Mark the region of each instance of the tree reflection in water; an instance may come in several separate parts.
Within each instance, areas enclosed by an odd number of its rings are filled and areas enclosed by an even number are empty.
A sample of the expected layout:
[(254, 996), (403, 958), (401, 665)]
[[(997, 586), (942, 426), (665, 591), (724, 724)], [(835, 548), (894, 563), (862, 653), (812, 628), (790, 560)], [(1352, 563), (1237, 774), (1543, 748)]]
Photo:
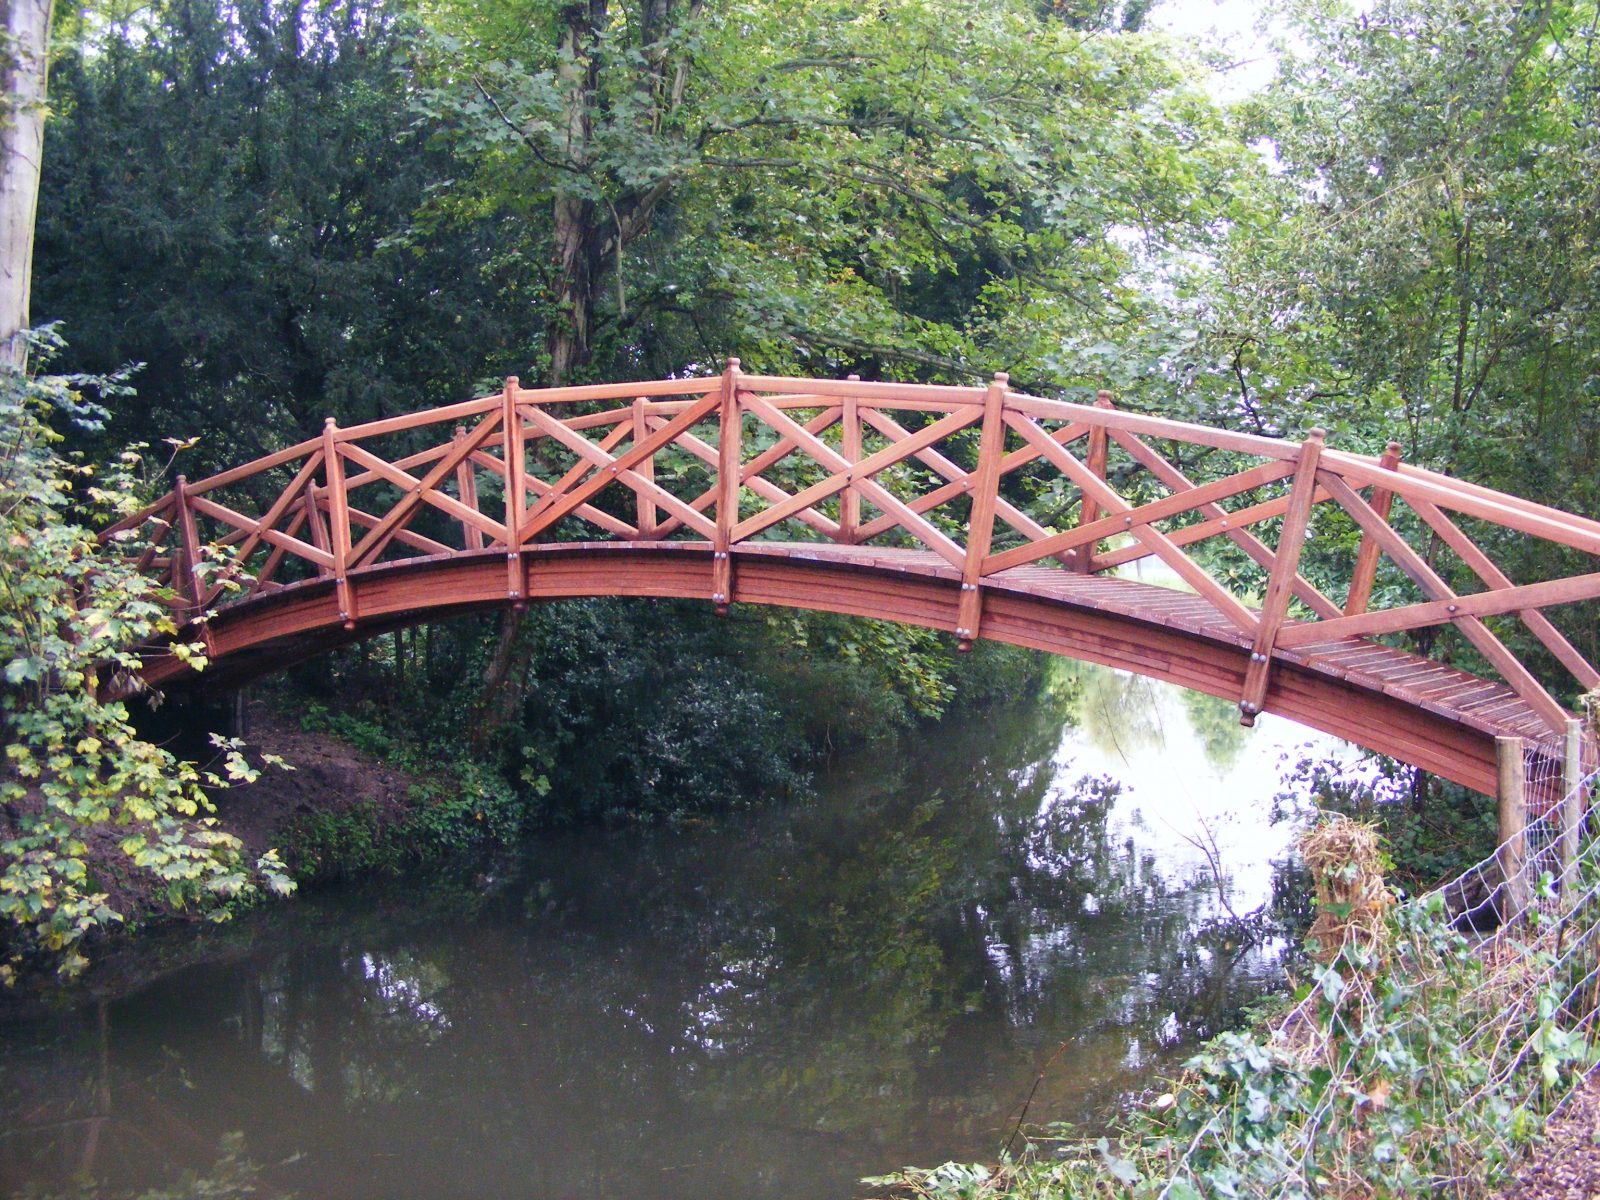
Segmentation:
[(867, 754), (824, 779), (814, 800), (709, 826), (544, 839), (502, 881), (408, 882), (311, 900), (258, 918), (246, 956), (187, 969), (106, 1007), (12, 1026), (4, 1042), (0, 1184), (56, 1186), (81, 1169), (116, 1187), (147, 1183), (177, 1163), (203, 1169), (223, 1134), (242, 1129), (265, 1188), (350, 1196), (847, 1195), (855, 1177), (912, 1162), (995, 1154), (1044, 1064), (1049, 1063), (1028, 1119), (1095, 1123), (1276, 980), (1281, 943), (1227, 920), (1209, 871), (1156, 826), (1163, 796), (1133, 795), (1108, 772), (1080, 770), (1085, 744), (1132, 759), (1170, 754), (1175, 737), (1197, 744), (1225, 781), (1239, 753), (1212, 713), (1105, 670), (1061, 669), (1042, 698), (925, 730), (899, 754)]

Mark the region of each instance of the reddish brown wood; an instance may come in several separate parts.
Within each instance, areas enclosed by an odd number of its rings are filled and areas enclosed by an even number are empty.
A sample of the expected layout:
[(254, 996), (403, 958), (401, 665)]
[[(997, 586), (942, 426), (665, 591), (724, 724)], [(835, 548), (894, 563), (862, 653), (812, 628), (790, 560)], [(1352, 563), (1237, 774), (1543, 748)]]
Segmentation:
[(1463, 634), (1554, 732), (1563, 732), (1569, 715), (1477, 616), (1464, 614), (1459, 608), (1461, 600), (1414, 549), (1405, 543), (1366, 503), (1348, 484), (1330, 473), (1323, 473), (1322, 482), (1364, 531), (1374, 537), (1401, 569), (1435, 602), (1445, 604), (1454, 622)]
[[(642, 489), (636, 492), (636, 522), (637, 536), (643, 539), (653, 538), (655, 534), (658, 510), (649, 493)], [(634, 400), (631, 413), (631, 435), (635, 446), (649, 435), (649, 400), (643, 396)], [(653, 486), (655, 481), (654, 470), (654, 458), (650, 457), (643, 460), (637, 469), (639, 476)]]
[[(1418, 499), (1412, 502), (1413, 509), (1491, 590), (1507, 598), (1517, 586), (1443, 512), (1430, 502)], [(1600, 685), (1600, 674), (1536, 607), (1528, 607), (1515, 610), (1528, 628), (1551, 652), (1587, 691)], [(1570, 587), (1565, 594), (1573, 600), (1584, 598), (1580, 588)], [(1558, 581), (1573, 584), (1575, 580)]]
[(1316, 484), (1316, 476), (1325, 434), (1322, 429), (1314, 429), (1301, 447), (1294, 481), (1259, 618), (1240, 701), (1242, 724), (1252, 726), (1264, 703), (1277, 638), (1284, 620), (1308, 526)]
[(401, 497), (399, 502), (377, 521), (350, 553), (350, 565), (355, 568), (377, 559), (387, 544), (414, 516), (423, 502), (431, 503), (450, 498), (435, 490), (462, 465), (468, 461), (472, 452), (487, 441), (504, 419), (498, 414), (489, 414), (464, 438), (459, 438), (447, 454), (441, 456), (423, 478)]
[[(1344, 615), (1356, 615), (1365, 611), (1369, 601), (1382, 548), (1374, 538), (1363, 535), (1353, 569)], [(1370, 503), (1375, 514), (1386, 523), (1389, 519), (1394, 491), (1383, 487), (1374, 487)], [(1390, 441), (1380, 461), (1380, 466), (1392, 472), (1400, 465), (1402, 447), (1398, 442)]]
[[(178, 489), (103, 533), (105, 540), (153, 524), (151, 538), (130, 548), (130, 561), (179, 590), (188, 613), (214, 605), (232, 640), (216, 641), (217, 618), (200, 627), (222, 669), (240, 674), (376, 629), (397, 630), (416, 615), (565, 594), (710, 595), (721, 607), (738, 597), (847, 611), (1034, 644), (1171, 678), (1291, 715), (1351, 701), (1367, 720), (1386, 722), (1385, 744), (1417, 764), (1444, 770), (1485, 732), (1538, 737), (1566, 714), (1483, 620), (1514, 612), (1583, 687), (1600, 676), (1542, 610), (1600, 596), (1600, 571), (1515, 586), (1451, 518), (1458, 513), (1600, 556), (1600, 522), (1385, 460), (1119, 411), (1018, 395), (999, 382), (985, 389), (744, 376), (734, 363), (721, 377), (527, 391), (511, 378), (501, 394), (340, 430)], [(1332, 500), (1349, 512), (1364, 536), (1343, 608), (1302, 577), (1295, 562), (1312, 506)], [(1360, 638), (1453, 621), (1508, 683), (1483, 681)], [(1400, 496), (1485, 585), (1478, 594), (1456, 595), (1386, 519), (1389, 497)], [(1055, 470), (1083, 496), (1073, 529), (1055, 532), (1024, 509), (1007, 476), (1026, 467), (1034, 477)], [(1260, 613), (1207, 572), (1189, 549), (1210, 539), (1226, 539), (1269, 571)], [(1370, 612), (1373, 569), (1386, 553), (1422, 587), (1424, 601)], [(1193, 481), (1145, 438), (1223, 450), (1232, 476)], [(1109, 579), (1103, 572), (1154, 554), (1196, 594)], [(679, 496), (654, 459), (667, 450), (697, 457), (712, 477), (697, 495)], [(1104, 478), (1111, 442), (1127, 452), (1141, 497), (1152, 480), (1170, 495), (1135, 506)], [(462, 526), (459, 551), (410, 527), (427, 504)], [(476, 470), (501, 475), (507, 502), (503, 520), (481, 512)], [(939, 443), (980, 421), (978, 465), (968, 471)], [(1226, 512), (1221, 502), (1276, 482), (1295, 471), (1291, 494)], [(553, 542), (549, 531), (570, 514), (608, 542)], [(1049, 559), (1081, 563), (1108, 538), (1126, 531), (1135, 544), (1092, 556), (1093, 573), (1060, 570)], [(765, 474), (794, 456), (809, 483), (794, 492)], [(578, 460), (553, 482), (528, 472), (552, 451)], [(218, 560), (219, 579), (202, 589), (195, 573), (206, 535)], [(745, 413), (776, 435), (746, 459)], [(1249, 527), (1283, 516), (1279, 550), (1269, 550)], [(932, 553), (865, 544), (898, 531)], [(391, 487), (402, 495), (369, 514), (356, 501)], [(288, 559), (299, 558), (317, 577), (277, 582)], [(819, 542), (769, 542), (785, 521)], [(1288, 621), (1289, 597), (1299, 597), (1319, 620)], [(890, 444), (866, 454), (863, 426), (872, 425)], [(281, 624), (282, 614), (316, 610), (297, 631)], [(1022, 631), (1017, 602), (1049, 633)], [(1348, 730), (1355, 717), (1323, 715), (1321, 727)], [(286, 488), (260, 478), (285, 467), (295, 472)], [(630, 509), (617, 513), (615, 483), (633, 492)], [(182, 669), (152, 656), (149, 678)], [(714, 447), (697, 427), (715, 418), (721, 427)], [(893, 417), (898, 411), (924, 414), (915, 431)], [(565, 415), (577, 402), (600, 402), (601, 411)], [(1080, 438), (1089, 442), (1083, 462), (1066, 448)], [(1021, 448), (1005, 451), (1006, 429), (1022, 435)], [(403, 453), (385, 452), (394, 436), (404, 435)], [(836, 420), (844, 424), (836, 441), (822, 438)], [(950, 536), (965, 510), (965, 540)], [(249, 581), (241, 599), (224, 586)], [(1086, 613), (1123, 626), (1093, 626)], [(881, 511), (863, 520), (863, 499)]]
[(347, 629), (354, 629), (357, 618), (354, 597), (348, 582), (351, 546), (347, 488), (344, 477), (344, 463), (335, 420), (330, 417), (325, 421), (322, 448), (326, 486), (329, 499), (329, 527), (332, 551), (332, 566), (342, 622)]
[(724, 372), (720, 397), (718, 456), (718, 493), (716, 503), (716, 520), (713, 532), (713, 565), (711, 598), (719, 614), (726, 614), (733, 600), (733, 574), (731, 554), (733, 531), (738, 524), (740, 512), (743, 423), (740, 390), (740, 360), (730, 357)]
[[(1263, 517), (1248, 517), (1248, 509), (1231, 515), (1214, 502), (1208, 501), (1197, 505), (1195, 510), (1216, 523), (1206, 522), (1206, 527), (1227, 537), (1258, 564), (1270, 571), (1274, 560), (1272, 551), (1248, 530), (1248, 526)], [(1201, 489), (1173, 464), (1134, 435), (1123, 431), (1113, 431), (1112, 438), (1162, 483), (1178, 492), (1200, 493)], [(1299, 573), (1293, 579), (1293, 594), (1319, 616), (1330, 618), (1340, 615), (1340, 609)], [(1312, 505), (1328, 498), (1325, 490), (1318, 489), (1313, 493)], [(1282, 501), (1285, 512), (1290, 498), (1285, 496)], [(1285, 475), (1291, 473), (1289, 468), (1280, 463)]]
[(514, 607), (522, 604), (525, 587), (525, 573), (521, 553), (522, 538), (520, 532), (523, 526), (526, 500), (526, 455), (523, 422), (518, 406), (520, 383), (518, 377), (507, 377), (502, 392), (502, 455), (505, 466), (504, 489), (504, 542), (506, 553), (506, 591)]
[[(1103, 423), (1091, 426), (1085, 463), (1090, 472), (1103, 483), (1106, 478), (1109, 443), (1109, 430)], [(1085, 573), (1094, 572), (1098, 538), (1082, 543), (1070, 551), (1075, 555), (1073, 562), (1075, 569)], [(1097, 525), (1100, 515), (1100, 508), (1093, 496), (1085, 491), (1080, 498), (1079, 530)], [(1097, 395), (1096, 408), (1109, 409), (1114, 406), (1110, 393), (1102, 391)]]
[(986, 392), (971, 513), (969, 518), (965, 559), (962, 568), (961, 591), (955, 631), (962, 649), (970, 649), (971, 641), (980, 635), (983, 566), (990, 550), (998, 492), (999, 472), (1005, 449), (1004, 407), (1009, 376), (998, 372)]
[[(457, 463), (456, 476), (458, 498), (464, 506), (475, 511), (479, 508), (476, 473), (471, 451)], [(485, 546), (482, 531), (478, 527), (462, 523), (462, 532), (464, 547), (469, 550), (481, 550)], [(466, 439), (465, 427), (456, 426), (454, 444), (458, 447), (462, 446)]]
[[(852, 465), (858, 463), (862, 456), (862, 429), (858, 398), (852, 393), (844, 398), (841, 414), (841, 442), (843, 457)], [(856, 544), (860, 539), (860, 493), (852, 483), (840, 495), (839, 540), (846, 544)], [(859, 375), (850, 375), (846, 382), (859, 382)]]

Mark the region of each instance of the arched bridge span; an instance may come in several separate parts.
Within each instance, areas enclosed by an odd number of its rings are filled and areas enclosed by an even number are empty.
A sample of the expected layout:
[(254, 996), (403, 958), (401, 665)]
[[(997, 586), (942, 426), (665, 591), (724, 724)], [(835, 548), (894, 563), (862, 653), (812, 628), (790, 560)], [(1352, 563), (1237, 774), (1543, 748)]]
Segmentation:
[[(1521, 620), (1571, 693), (1600, 686), (1600, 674), (1544, 612), (1600, 598), (1600, 522), (1402, 464), (1395, 444), (1379, 459), (1328, 448), (1320, 430), (1298, 443), (1117, 410), (1103, 394), (1093, 406), (1015, 393), (1003, 375), (984, 388), (747, 376), (734, 361), (720, 377), (532, 390), (510, 379), (501, 394), (341, 430), (330, 419), (319, 437), (172, 492), (106, 532), (170, 589), (184, 638), (205, 641), (213, 676), (239, 682), (344, 641), (446, 614), (565, 597), (649, 595), (813, 608), (947, 629), (964, 643), (983, 636), (1126, 669), (1237, 700), (1245, 723), (1270, 710), (1492, 794), (1496, 736), (1556, 745), (1573, 716), (1502, 639), (1504, 621)], [(1497, 677), (1483, 678), (1376, 638), (1452, 625)], [(1496, 563), (1531, 538), (1555, 544), (1584, 569), (1558, 578), (1516, 583)], [(1309, 538), (1325, 539), (1345, 571), (1337, 601), (1300, 569)], [(179, 656), (152, 646), (142, 668), (145, 683), (168, 686), (192, 673)], [(1151, 582), (1128, 572), (1155, 566)]]

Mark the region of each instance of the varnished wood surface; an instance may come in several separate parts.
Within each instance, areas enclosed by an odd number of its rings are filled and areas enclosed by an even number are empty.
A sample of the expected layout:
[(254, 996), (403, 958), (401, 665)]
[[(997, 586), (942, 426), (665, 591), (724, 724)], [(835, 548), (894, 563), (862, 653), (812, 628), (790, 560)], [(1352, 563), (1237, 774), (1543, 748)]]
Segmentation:
[[(1499, 735), (1544, 736), (1541, 720), (1510, 688), (1398, 649), (1359, 639), (1344, 639), (1281, 652), (1263, 708), (1485, 792), (1494, 789), (1494, 738)], [(1232, 699), (1243, 683), (1252, 645), (1246, 635), (1193, 594), (1134, 580), (1034, 566), (1009, 569), (990, 581), (981, 636), (1132, 671)], [(365, 622), (357, 631), (345, 630), (334, 580), (309, 580), (228, 605), (209, 622), (216, 662), (210, 670), (213, 685), (233, 686), (347, 641), (417, 621), (506, 605), (505, 554), (480, 551), (401, 560), (351, 571), (346, 579)], [(740, 602), (817, 609), (955, 631), (961, 595), (961, 573), (933, 552), (802, 543), (756, 543), (739, 548), (733, 562)], [(545, 600), (598, 596), (702, 598), (708, 595), (713, 564), (710, 542), (560, 543), (523, 556), (528, 599)], [(189, 674), (176, 658), (156, 655), (146, 669), (148, 680), (159, 687)]]
[[(1559, 744), (1573, 716), (1561, 701), (1600, 684), (1600, 672), (1548, 615), (1563, 606), (1600, 604), (1600, 521), (1404, 464), (1396, 443), (1379, 459), (1325, 446), (1319, 430), (1300, 442), (1121, 411), (1105, 392), (1092, 405), (1017, 393), (1002, 374), (983, 388), (749, 376), (732, 359), (720, 376), (535, 390), (512, 379), (495, 395), (342, 429), (330, 420), (318, 437), (204, 480), (188, 482), (104, 532), (165, 588), (184, 639), (204, 643), (210, 679), (241, 679), (338, 643), (441, 613), (565, 596), (698, 596), (722, 610), (737, 602), (807, 606), (947, 629), (962, 642), (993, 637), (1165, 678), (1237, 701), (1244, 721), (1273, 710), (1478, 788), (1492, 788), (1495, 735)], [(1486, 680), (1376, 640), (1452, 626), (1495, 677)], [(1300, 551), (1318, 536), (1357, 545), (1347, 580), (1307, 579)], [(1496, 562), (1519, 540), (1550, 543), (1529, 560), (1569, 564), (1559, 577), (1515, 580)], [(151, 646), (143, 680), (173, 685), (188, 668)], [(1184, 591), (1122, 577), (1150, 562)], [(1544, 655), (1525, 662), (1510, 646), (1537, 642)], [(1507, 641), (1513, 621), (1532, 638)]]

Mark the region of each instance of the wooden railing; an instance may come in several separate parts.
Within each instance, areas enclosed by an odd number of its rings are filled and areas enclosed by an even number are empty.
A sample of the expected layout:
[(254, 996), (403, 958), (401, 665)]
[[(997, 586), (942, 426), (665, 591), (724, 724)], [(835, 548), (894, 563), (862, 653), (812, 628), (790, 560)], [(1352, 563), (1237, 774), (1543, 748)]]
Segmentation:
[[(527, 552), (538, 546), (584, 538), (643, 543), (688, 539), (711, 544), (714, 605), (735, 600), (738, 548), (766, 540), (914, 546), (937, 554), (962, 581), (955, 635), (965, 642), (980, 635), (985, 588), (999, 573), (1036, 564), (1101, 574), (1149, 558), (1207, 602), (1251, 649), (1240, 705), (1246, 724), (1260, 711), (1275, 654), (1328, 641), (1452, 626), (1554, 731), (1570, 714), (1494, 628), (1516, 618), (1572, 679), (1557, 690), (1594, 689), (1600, 675), (1543, 610), (1600, 597), (1600, 571), (1514, 584), (1482, 546), (1535, 538), (1583, 556), (1600, 556), (1600, 522), (1403, 464), (1395, 444), (1380, 459), (1331, 449), (1318, 429), (1298, 443), (1117, 410), (1104, 393), (1094, 406), (1018, 394), (1001, 374), (984, 388), (747, 376), (734, 360), (720, 377), (532, 390), (510, 378), (500, 394), (340, 430), (330, 418), (320, 436), (196, 483), (180, 478), (171, 493), (108, 531), (172, 588), (173, 603), (202, 628), (214, 609), (310, 578), (333, 579), (346, 626), (359, 623), (350, 574), (400, 558), (487, 551), (505, 554), (508, 601), (521, 602)], [(1337, 601), (1307, 579), (1301, 561), (1308, 534), (1356, 548), (1318, 561), (1349, 561), (1347, 582)], [(1470, 591), (1453, 589), (1445, 573), (1476, 580)]]

